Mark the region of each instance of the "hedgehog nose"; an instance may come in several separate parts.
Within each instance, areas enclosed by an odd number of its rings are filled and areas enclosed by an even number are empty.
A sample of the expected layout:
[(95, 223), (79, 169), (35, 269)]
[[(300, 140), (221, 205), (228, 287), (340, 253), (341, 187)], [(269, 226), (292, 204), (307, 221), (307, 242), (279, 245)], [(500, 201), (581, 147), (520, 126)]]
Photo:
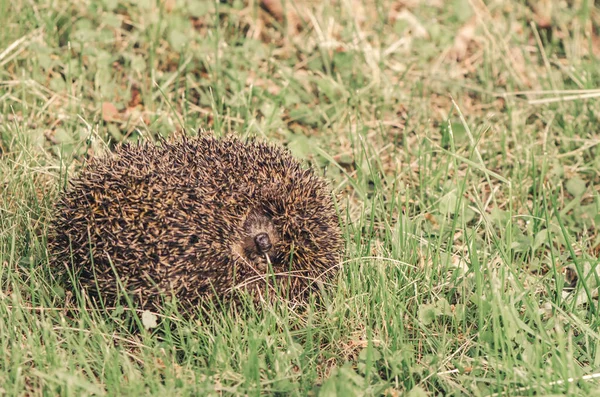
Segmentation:
[(270, 239), (267, 233), (262, 232), (262, 233), (257, 234), (254, 239), (256, 246), (260, 253), (265, 253), (269, 251), (272, 247), (272, 245), (270, 241)]

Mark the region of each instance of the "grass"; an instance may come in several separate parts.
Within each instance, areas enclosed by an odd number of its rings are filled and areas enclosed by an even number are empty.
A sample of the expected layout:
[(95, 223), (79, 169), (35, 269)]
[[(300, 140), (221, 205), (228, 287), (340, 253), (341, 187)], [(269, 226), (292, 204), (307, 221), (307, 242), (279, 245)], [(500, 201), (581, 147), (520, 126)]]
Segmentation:
[[(0, 0), (0, 395), (175, 395), (256, 394), (513, 396), (518, 395), (597, 395), (600, 366), (600, 308), (597, 301), (600, 206), (600, 169), (597, 88), (600, 84), (600, 10), (590, 1), (427, 1), (351, 0), (326, 3), (301, 0), (283, 2), (289, 13), (266, 12), (257, 1), (126, 1)], [(170, 311), (157, 328), (137, 334), (128, 329), (136, 314), (121, 308), (109, 314), (98, 313), (53, 281), (44, 250), (48, 219), (61, 186), (87, 158), (128, 140), (152, 140), (184, 128), (191, 133), (200, 127), (280, 142), (328, 177), (339, 196), (347, 249), (338, 282), (326, 291), (326, 306), (311, 304), (302, 312), (278, 304), (244, 314), (216, 309), (188, 322)]]

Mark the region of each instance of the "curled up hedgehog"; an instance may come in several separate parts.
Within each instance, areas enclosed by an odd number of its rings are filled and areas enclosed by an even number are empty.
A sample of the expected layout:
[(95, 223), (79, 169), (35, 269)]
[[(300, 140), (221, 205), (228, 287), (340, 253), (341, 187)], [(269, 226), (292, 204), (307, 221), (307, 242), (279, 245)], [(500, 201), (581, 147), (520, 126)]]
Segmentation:
[(90, 296), (101, 299), (107, 308), (123, 301), (125, 292), (139, 308), (160, 309), (163, 299), (174, 297), (184, 309), (193, 308), (206, 298), (235, 299), (236, 291), (245, 290), (258, 301), (268, 296), (302, 301), (317, 282), (329, 280), (335, 274), (342, 248), (339, 221), (327, 183), (296, 161), (286, 149), (256, 141), (245, 142), (235, 138), (218, 138), (204, 136), (152, 144), (124, 144), (111, 155), (92, 159), (60, 197), (50, 229), (48, 246), (51, 265), (58, 270), (75, 274), (76, 288), (83, 288)]

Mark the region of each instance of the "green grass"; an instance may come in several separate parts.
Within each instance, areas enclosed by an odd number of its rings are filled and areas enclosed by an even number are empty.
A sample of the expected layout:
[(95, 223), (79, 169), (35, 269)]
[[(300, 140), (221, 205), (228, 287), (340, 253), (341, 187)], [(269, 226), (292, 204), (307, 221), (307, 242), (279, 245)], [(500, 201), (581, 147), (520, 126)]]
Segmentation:
[[(0, 395), (202, 395), (229, 394), (412, 395), (600, 395), (594, 374), (600, 373), (600, 307), (597, 299), (600, 208), (599, 104), (596, 98), (579, 98), (600, 86), (600, 10), (589, 1), (545, 2), (554, 6), (547, 16), (532, 2), (503, 0), (407, 1), (404, 9), (395, 1), (283, 2), (300, 10), (301, 30), (293, 32), (292, 17), (278, 20), (251, 1), (128, 1), (0, 0)], [(169, 311), (158, 328), (139, 333), (129, 331), (134, 314), (126, 309), (103, 315), (55, 282), (47, 265), (45, 243), (48, 221), (58, 192), (86, 158), (128, 140), (152, 140), (185, 128), (190, 134), (200, 127), (280, 142), (325, 174), (338, 194), (347, 247), (338, 282), (326, 290), (324, 307), (312, 303), (303, 311), (276, 305), (240, 313), (214, 309), (189, 322)], [(455, 44), (455, 36), (467, 37), (464, 47)]]

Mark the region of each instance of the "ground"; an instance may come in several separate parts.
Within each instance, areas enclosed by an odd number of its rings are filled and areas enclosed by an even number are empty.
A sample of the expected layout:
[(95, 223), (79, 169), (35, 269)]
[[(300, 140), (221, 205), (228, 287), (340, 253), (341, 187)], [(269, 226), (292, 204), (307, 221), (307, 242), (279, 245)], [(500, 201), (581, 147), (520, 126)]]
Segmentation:
[[(600, 366), (600, 307), (597, 299), (600, 208), (599, 104), (600, 62), (600, 9), (587, 0), (428, 0), (245, 1), (153, 0), (12, 0), (0, 4), (0, 395), (202, 395), (206, 394), (377, 395), (597, 395)], [(153, 318), (119, 307), (108, 314), (91, 310), (83, 299), (56, 283), (47, 262), (45, 243), (53, 205), (60, 190), (88, 158), (105, 152), (123, 141), (152, 140), (183, 130), (193, 135), (199, 128), (278, 142), (328, 178), (337, 197), (347, 247), (337, 281), (324, 290), (324, 304), (312, 303), (302, 309), (273, 304), (258, 311), (210, 310), (192, 321), (164, 313), (157, 326), (138, 333), (130, 324), (138, 320), (152, 326)]]

